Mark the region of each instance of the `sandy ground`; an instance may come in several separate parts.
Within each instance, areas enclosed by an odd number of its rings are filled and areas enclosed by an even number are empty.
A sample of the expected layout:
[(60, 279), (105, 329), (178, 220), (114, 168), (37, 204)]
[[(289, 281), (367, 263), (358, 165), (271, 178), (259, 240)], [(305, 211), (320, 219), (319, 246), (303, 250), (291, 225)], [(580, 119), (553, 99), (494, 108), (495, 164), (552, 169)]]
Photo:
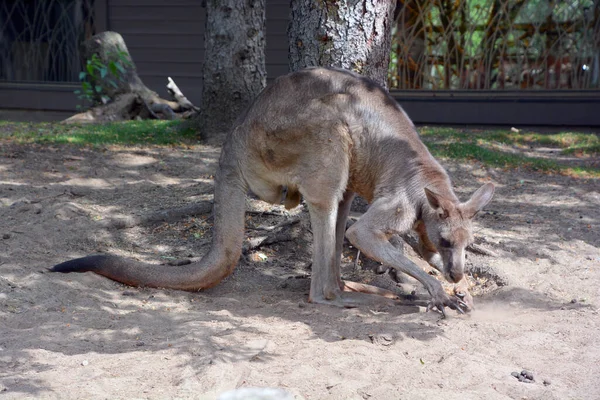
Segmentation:
[[(469, 254), (477, 310), (463, 317), (451, 311), (447, 320), (414, 304), (385, 310), (345, 309), (307, 304), (310, 268), (310, 235), (303, 208), (293, 211), (302, 221), (292, 227), (296, 239), (247, 252), (233, 275), (214, 289), (198, 293), (126, 287), (91, 273), (66, 275), (46, 273), (45, 268), (70, 258), (100, 251), (161, 263), (182, 258), (196, 259), (208, 250), (210, 220), (207, 215), (128, 229), (106, 228), (105, 222), (118, 216), (139, 215), (210, 199), (218, 149), (206, 147), (180, 148), (110, 148), (95, 150), (67, 147), (18, 146), (0, 142), (0, 398), (13, 399), (131, 399), (214, 399), (226, 389), (258, 386), (281, 387), (300, 399), (600, 399), (600, 317), (597, 312), (600, 299), (600, 182), (524, 171), (504, 171), (445, 161), (460, 197), (465, 198), (488, 179), (497, 185), (496, 197), (477, 220), (477, 241), (498, 253), (498, 258)], [(396, 287), (388, 275), (354, 270), (355, 249), (346, 248), (344, 275), (389, 287)], [(252, 213), (248, 215), (247, 236), (257, 236), (256, 226), (280, 223), (290, 216)], [(529, 383), (519, 382), (511, 373), (530, 369), (536, 381)], [(259, 209), (266, 206), (255, 201), (248, 205)]]

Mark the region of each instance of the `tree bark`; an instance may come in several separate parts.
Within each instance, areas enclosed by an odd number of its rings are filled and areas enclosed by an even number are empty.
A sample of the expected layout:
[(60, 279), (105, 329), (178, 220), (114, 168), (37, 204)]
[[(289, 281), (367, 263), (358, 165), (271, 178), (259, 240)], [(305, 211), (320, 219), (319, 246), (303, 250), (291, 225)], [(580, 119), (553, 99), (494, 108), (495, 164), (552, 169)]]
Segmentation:
[(288, 33), (290, 48), (290, 69), (294, 71), (309, 66), (331, 66), (349, 69), (371, 78), (387, 88), (387, 76), (391, 46), (391, 29), (396, 2), (389, 0), (342, 0), (336, 1), (310, 0), (291, 0), (291, 17)]
[(266, 85), (265, 50), (265, 0), (206, 0), (205, 56), (202, 99), (198, 116), (194, 121), (203, 137), (208, 143), (221, 144), (226, 133), (233, 123), (243, 112)]

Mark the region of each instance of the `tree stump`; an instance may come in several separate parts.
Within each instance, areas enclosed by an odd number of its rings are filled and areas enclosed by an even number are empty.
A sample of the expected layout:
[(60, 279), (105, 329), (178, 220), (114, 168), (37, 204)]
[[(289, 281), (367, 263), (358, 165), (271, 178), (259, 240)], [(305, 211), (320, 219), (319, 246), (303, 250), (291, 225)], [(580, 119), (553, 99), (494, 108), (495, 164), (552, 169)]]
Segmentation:
[(85, 64), (83, 74), (92, 87), (101, 89), (94, 90), (92, 99), (94, 106), (85, 112), (77, 114), (63, 121), (67, 123), (90, 122), (101, 122), (156, 118), (169, 119), (188, 117), (197, 111), (196, 107), (184, 96), (173, 80), (169, 77), (167, 86), (169, 93), (173, 96), (173, 100), (167, 100), (162, 98), (155, 92), (146, 87), (138, 75), (135, 64), (121, 35), (116, 32), (107, 31), (98, 34), (83, 42), (81, 49), (82, 56), (86, 60), (97, 60), (96, 66), (105, 70), (100, 73), (98, 68), (92, 70)]

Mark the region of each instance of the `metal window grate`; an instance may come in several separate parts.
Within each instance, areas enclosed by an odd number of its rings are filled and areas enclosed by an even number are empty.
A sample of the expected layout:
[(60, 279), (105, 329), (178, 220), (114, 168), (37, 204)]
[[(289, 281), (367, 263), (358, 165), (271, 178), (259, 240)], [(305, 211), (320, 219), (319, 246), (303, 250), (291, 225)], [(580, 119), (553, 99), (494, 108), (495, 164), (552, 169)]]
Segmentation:
[(79, 45), (83, 40), (92, 36), (94, 32), (93, 7), (93, 0), (0, 0), (0, 81), (19, 82), (78, 82), (78, 74), (82, 68), (79, 50)]
[(462, 0), (398, 0), (395, 25), (393, 29), (393, 48), (389, 74), (390, 88), (400, 89), (505, 90), (549, 89), (598, 89), (600, 74), (600, 0)]

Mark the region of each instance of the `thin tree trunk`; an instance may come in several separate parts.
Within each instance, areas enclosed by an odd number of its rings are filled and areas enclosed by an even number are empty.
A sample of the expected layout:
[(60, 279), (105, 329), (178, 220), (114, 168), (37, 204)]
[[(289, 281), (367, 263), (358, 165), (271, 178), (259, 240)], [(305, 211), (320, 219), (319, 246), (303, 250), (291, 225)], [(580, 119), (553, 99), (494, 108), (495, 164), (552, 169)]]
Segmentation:
[(291, 16), (288, 34), (290, 49), (290, 69), (294, 71), (309, 66), (331, 66), (349, 69), (371, 78), (387, 88), (387, 76), (391, 46), (391, 29), (396, 2), (389, 0), (345, 0), (333, 1), (311, 0), (291, 0)]
[(265, 0), (206, 0), (205, 55), (202, 100), (198, 117), (195, 122), (201, 134), (209, 143), (218, 144), (222, 143), (226, 133), (233, 123), (257, 95), (266, 86), (265, 49)]

